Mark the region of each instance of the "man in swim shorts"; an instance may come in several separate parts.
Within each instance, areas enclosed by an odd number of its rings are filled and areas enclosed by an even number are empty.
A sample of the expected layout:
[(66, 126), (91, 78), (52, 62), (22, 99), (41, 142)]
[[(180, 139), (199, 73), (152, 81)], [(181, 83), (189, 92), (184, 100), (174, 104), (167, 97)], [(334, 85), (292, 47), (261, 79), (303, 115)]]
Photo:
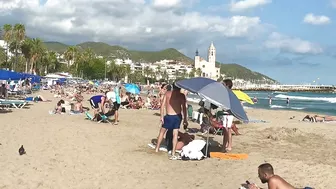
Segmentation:
[[(156, 147), (156, 152), (160, 151), (159, 150), (160, 145), (163, 139), (164, 134), (167, 132), (172, 131), (173, 133), (172, 151), (172, 155), (171, 159), (178, 159), (175, 155), (177, 142), (178, 142), (178, 133), (182, 120), (185, 128), (188, 126), (186, 108), (186, 98), (184, 94), (180, 92), (180, 88), (178, 88), (174, 83), (173, 88), (173, 90), (169, 91), (166, 92), (162, 100), (162, 104), (160, 110), (160, 117), (162, 125), (162, 126), (159, 133), (157, 146)], [(166, 115), (164, 115), (164, 111), (166, 111)], [(182, 115), (183, 112), (183, 117)]]
[[(268, 163), (263, 163), (265, 164), (261, 164), (258, 168), (258, 174), (260, 179), (263, 184), (266, 183), (268, 184), (268, 189), (295, 189), (292, 185), (285, 181), (284, 179), (277, 175), (274, 175), (274, 171), (272, 165)], [(248, 187), (250, 189), (261, 189), (255, 184), (249, 184)]]

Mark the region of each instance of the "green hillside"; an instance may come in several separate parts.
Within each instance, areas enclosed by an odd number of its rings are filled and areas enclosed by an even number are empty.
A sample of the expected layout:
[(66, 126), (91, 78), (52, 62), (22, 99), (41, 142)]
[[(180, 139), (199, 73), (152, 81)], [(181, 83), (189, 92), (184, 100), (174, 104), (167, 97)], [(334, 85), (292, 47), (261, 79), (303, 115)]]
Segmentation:
[[(193, 61), (192, 59), (186, 56), (175, 49), (171, 48), (160, 51), (141, 51), (129, 50), (119, 46), (112, 46), (105, 43), (99, 42), (86, 42), (76, 45), (81, 49), (85, 49), (90, 48), (98, 55), (109, 57), (125, 59), (129, 58), (134, 61), (138, 61), (153, 62), (165, 59), (180, 61), (191, 64)], [(45, 42), (45, 45), (49, 51), (50, 50), (58, 52), (65, 52), (68, 47), (68, 45), (56, 42)]]
[[(193, 64), (193, 59), (186, 56), (175, 49), (174, 48), (170, 48), (159, 51), (141, 51), (129, 50), (120, 46), (112, 46), (108, 44), (100, 42), (86, 42), (76, 45), (80, 50), (84, 50), (90, 47), (94, 53), (107, 57), (116, 58), (126, 59), (128, 58), (134, 61), (139, 62), (153, 62), (165, 59), (172, 60), (180, 61), (184, 62), (188, 64)], [(225, 77), (230, 77), (235, 79), (239, 79), (261, 81), (265, 81), (269, 83), (276, 82), (276, 81), (260, 73), (251, 71), (251, 70), (237, 64), (222, 64), (216, 61), (216, 66), (221, 68), (221, 74), (225, 74)], [(47, 49), (61, 53), (66, 51), (69, 46), (65, 44), (57, 42), (44, 42)]]
[(221, 74), (223, 74), (227, 77), (230, 77), (235, 79), (239, 79), (250, 80), (250, 81), (254, 80), (258, 80), (258, 81), (262, 80), (272, 82), (276, 82), (275, 80), (267, 76), (257, 72), (255, 72), (249, 69), (238, 64), (222, 64), (218, 62), (216, 62), (216, 66), (221, 68)]
[(49, 50), (51, 50), (57, 52), (62, 53), (66, 51), (68, 47), (68, 45), (58, 42), (44, 42), (45, 47)]

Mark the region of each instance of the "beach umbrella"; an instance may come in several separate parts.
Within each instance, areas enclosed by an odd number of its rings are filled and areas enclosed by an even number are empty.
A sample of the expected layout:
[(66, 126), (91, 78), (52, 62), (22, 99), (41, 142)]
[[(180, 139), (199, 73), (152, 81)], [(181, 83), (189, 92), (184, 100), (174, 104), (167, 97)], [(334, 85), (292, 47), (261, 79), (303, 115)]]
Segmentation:
[[(211, 79), (207, 78), (199, 77), (189, 79), (181, 80), (176, 82), (176, 86), (187, 90), (198, 95), (213, 104), (223, 109), (231, 114), (235, 117), (245, 122), (248, 122), (248, 118), (239, 100), (236, 95), (232, 91), (232, 90), (228, 88), (223, 84)], [(206, 150), (205, 157), (208, 153), (209, 139), (209, 132), (210, 128), (209, 126), (207, 134), (206, 146)]]
[(229, 89), (221, 83), (211, 79), (207, 78), (199, 77), (189, 79), (181, 80), (176, 82), (176, 86), (187, 90), (198, 95), (213, 104), (232, 114), (236, 118), (245, 122), (248, 122), (248, 118), (239, 100), (235, 94)]
[(87, 82), (91, 85), (94, 85), (94, 82), (92, 81)]
[(236, 95), (239, 100), (246, 102), (250, 104), (254, 104), (254, 103), (250, 97), (245, 93), (239, 90), (232, 90), (235, 95)]
[(134, 84), (125, 84), (125, 88), (127, 92), (129, 92), (133, 94), (140, 94), (140, 90), (138, 86)]

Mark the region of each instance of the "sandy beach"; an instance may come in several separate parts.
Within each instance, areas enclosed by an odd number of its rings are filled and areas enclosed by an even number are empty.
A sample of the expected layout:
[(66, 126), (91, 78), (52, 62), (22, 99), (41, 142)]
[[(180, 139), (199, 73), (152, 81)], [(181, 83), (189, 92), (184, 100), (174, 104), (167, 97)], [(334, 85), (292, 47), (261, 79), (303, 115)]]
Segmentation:
[[(151, 189), (164, 188), (191, 188), (236, 189), (247, 180), (257, 183), (260, 187), (267, 187), (259, 182), (257, 171), (258, 164), (269, 162), (274, 166), (276, 174), (280, 175), (297, 187), (334, 188), (336, 184), (335, 176), (336, 168), (336, 123), (308, 123), (299, 121), (308, 113), (289, 111), (277, 111), (254, 109), (246, 109), (250, 119), (266, 120), (266, 123), (254, 123), (239, 125), (242, 135), (233, 137), (233, 153), (247, 153), (250, 157), (246, 160), (228, 160), (208, 159), (200, 161), (172, 161), (168, 159), (167, 153), (156, 153), (146, 145), (153, 139), (157, 137), (159, 126), (159, 117), (154, 114), (160, 111), (148, 110), (129, 110), (121, 109), (120, 114), (120, 122), (118, 126), (102, 123), (100, 124), (86, 120), (84, 115), (49, 115), (48, 110), (52, 110), (59, 99), (54, 99), (49, 91), (41, 91), (41, 95), (53, 101), (33, 103), (25, 109), (14, 109), (9, 113), (0, 113), (0, 185), (0, 189), (67, 188), (100, 189), (123, 188)], [(21, 156), (17, 153), (22, 144), (28, 154)], [(222, 142), (221, 136), (211, 136), (212, 143)], [(191, 122), (189, 128), (199, 128), (198, 124)]]

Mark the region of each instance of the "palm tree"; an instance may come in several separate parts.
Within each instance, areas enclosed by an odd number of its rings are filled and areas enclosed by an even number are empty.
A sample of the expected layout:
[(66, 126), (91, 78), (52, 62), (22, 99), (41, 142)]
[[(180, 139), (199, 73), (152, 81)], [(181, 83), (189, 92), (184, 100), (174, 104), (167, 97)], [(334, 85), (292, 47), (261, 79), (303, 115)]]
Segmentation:
[(144, 68), (144, 74), (146, 78), (147, 76), (147, 79), (150, 74), (151, 69), (149, 68), (151, 67), (147, 66)]
[(3, 50), (0, 46), (0, 65), (4, 62), (5, 62), (6, 57), (4, 49)]
[[(30, 69), (30, 73), (34, 74), (33, 73), (34, 71), (34, 66), (36, 61), (37, 61), (39, 57), (41, 57), (43, 50), (43, 45), (41, 40), (37, 38), (33, 38), (31, 42), (32, 42), (32, 52)], [(35, 67), (36, 69), (36, 66)]]
[(167, 71), (168, 70), (164, 70), (162, 74), (162, 78), (166, 81), (168, 81), (169, 77)]
[(13, 30), (12, 25), (9, 24), (5, 24), (3, 27), (3, 31), (2, 36), (3, 38), (6, 43), (6, 65), (8, 62), (9, 56), (8, 58), (9, 52), (9, 44), (12, 42), (13, 38)]
[(195, 67), (194, 69), (193, 67), (191, 71), (190, 70), (189, 76), (190, 78), (195, 77), (196, 71)]
[(182, 72), (182, 77), (185, 78), (189, 75), (187, 75), (187, 70), (185, 69), (183, 69)]
[(32, 56), (33, 52), (32, 54), (33, 49), (32, 40), (30, 39), (26, 39), (21, 46), (21, 51), (23, 55), (25, 58), (25, 73), (29, 72), (28, 71), (28, 66), (31, 60)]
[(45, 67), (46, 71), (46, 75), (50, 70), (53, 70), (54, 71), (58, 62), (57, 59), (56, 53), (51, 51), (48, 51), (46, 54), (46, 56), (44, 56), (44, 61), (46, 64), (45, 63), (46, 69)]
[(161, 78), (161, 67), (159, 64), (156, 69), (156, 78), (162, 79)]
[(14, 32), (15, 48), (15, 57), (16, 57), (15, 61), (15, 65), (13, 65), (13, 69), (15, 69), (16, 64), (17, 66), (18, 60), (18, 49), (20, 46), (22, 42), (25, 38), (25, 26), (22, 24), (15, 24), (14, 28)]
[(130, 65), (125, 65), (124, 67), (125, 71), (125, 75), (127, 76), (127, 79), (131, 73), (131, 69)]
[[(78, 53), (77, 47), (73, 46), (70, 46), (65, 53), (65, 59), (66, 59), (68, 63), (67, 65), (68, 67), (70, 66), (70, 62), (73, 61), (72, 64), (75, 64), (76, 57), (77, 51)], [(77, 72), (78, 67), (76, 64), (76, 70)]]
[(199, 68), (197, 68), (196, 73), (197, 76), (200, 77), (202, 73), (202, 70)]

